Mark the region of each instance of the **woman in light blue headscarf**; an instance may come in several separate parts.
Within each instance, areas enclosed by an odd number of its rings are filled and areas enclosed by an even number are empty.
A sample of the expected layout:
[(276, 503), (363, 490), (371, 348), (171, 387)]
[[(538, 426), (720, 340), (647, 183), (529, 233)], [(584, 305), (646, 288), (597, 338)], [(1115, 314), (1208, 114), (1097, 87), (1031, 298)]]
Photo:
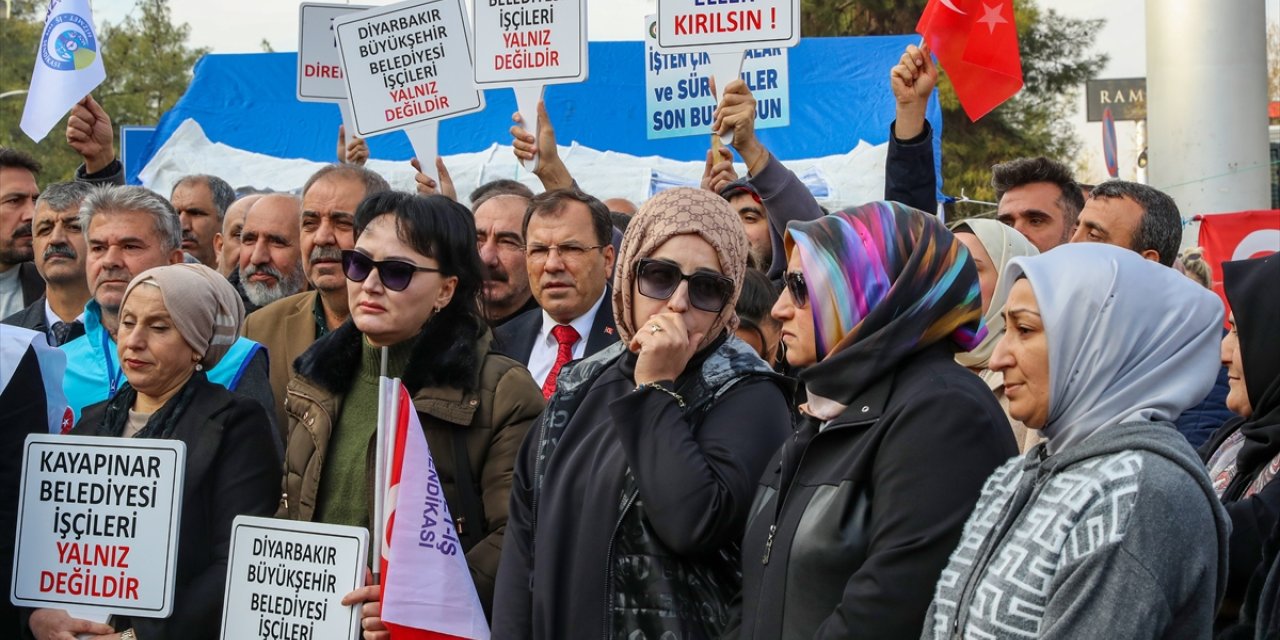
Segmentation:
[(1065, 245), (1040, 256), (1013, 259), (1004, 272), (1001, 289), (1006, 292), (1005, 333), (992, 355), (990, 366), (1003, 374), (1010, 415), (1042, 433), (1047, 440), (1002, 466), (988, 480), (958, 546), (941, 575), (926, 622), (924, 637), (1057, 638), (1206, 638), (1212, 633), (1214, 615), (1225, 585), (1228, 522), (1201, 462), (1170, 421), (1205, 395), (1216, 377), (1222, 306), (1214, 295), (1176, 272), (1119, 247), (1090, 243)]

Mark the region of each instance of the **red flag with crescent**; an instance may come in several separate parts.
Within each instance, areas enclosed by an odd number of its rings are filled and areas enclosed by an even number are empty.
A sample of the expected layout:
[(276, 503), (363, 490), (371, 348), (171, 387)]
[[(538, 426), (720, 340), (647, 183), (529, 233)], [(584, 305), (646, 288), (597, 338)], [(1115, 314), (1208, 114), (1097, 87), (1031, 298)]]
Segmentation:
[(964, 110), (972, 121), (976, 121), (1018, 92), (1024, 85), (1012, 0), (930, 0), (916, 27), (947, 73)]

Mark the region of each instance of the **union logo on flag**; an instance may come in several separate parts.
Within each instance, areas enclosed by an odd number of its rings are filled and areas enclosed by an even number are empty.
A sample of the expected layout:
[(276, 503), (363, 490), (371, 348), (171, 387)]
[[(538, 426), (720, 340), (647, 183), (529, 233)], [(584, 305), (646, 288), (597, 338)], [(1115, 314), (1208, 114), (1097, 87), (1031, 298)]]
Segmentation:
[(41, 52), (41, 59), (47, 66), (58, 71), (72, 71), (87, 69), (96, 58), (97, 42), (92, 25), (80, 15), (71, 12), (51, 17), (47, 24), (42, 41)]

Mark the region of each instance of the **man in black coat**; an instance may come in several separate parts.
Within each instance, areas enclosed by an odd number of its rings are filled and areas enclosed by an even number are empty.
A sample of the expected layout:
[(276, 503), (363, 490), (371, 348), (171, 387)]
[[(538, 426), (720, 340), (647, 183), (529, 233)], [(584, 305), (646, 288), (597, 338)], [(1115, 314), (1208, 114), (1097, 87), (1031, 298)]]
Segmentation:
[[(65, 411), (66, 406), (61, 387), (61, 374), (66, 359), (61, 351), (45, 345), (42, 334), (3, 324), (0, 328), (0, 449), (9, 453), (0, 458), (0, 579), (4, 585), (10, 585), (17, 523), (24, 443), (29, 434), (47, 433), (61, 429), (64, 415), (69, 429), (70, 416)], [(21, 631), (17, 610), (6, 597), (0, 604), (0, 637), (17, 637)]]

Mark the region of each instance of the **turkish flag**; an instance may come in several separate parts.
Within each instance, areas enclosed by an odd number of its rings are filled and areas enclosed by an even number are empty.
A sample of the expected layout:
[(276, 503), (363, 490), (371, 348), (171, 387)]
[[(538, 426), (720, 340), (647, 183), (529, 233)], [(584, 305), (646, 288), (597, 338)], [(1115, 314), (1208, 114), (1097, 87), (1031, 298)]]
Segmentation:
[(1229, 213), (1200, 215), (1194, 218), (1200, 222), (1198, 243), (1205, 253), (1204, 258), (1213, 271), (1213, 289), (1223, 299), (1224, 305), (1228, 305), (1222, 286), (1222, 262), (1260, 257), (1280, 251), (1280, 210), (1272, 209)]
[(1023, 87), (1023, 77), (1012, 0), (930, 0), (916, 28), (936, 56), (949, 77), (963, 108), (972, 121), (976, 121), (1015, 94)]

